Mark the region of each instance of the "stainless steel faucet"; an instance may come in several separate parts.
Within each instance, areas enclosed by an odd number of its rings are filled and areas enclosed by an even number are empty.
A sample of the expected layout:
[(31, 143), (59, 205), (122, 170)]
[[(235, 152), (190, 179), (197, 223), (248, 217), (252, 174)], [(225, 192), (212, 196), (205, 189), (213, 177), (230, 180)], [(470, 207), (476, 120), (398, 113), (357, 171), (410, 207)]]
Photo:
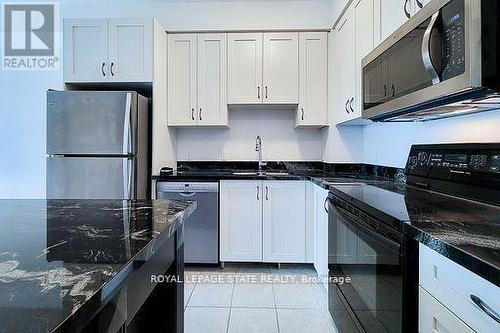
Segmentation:
[(262, 171), (262, 167), (267, 165), (267, 162), (263, 162), (262, 157), (263, 157), (262, 146), (262, 139), (260, 135), (258, 135), (256, 139), (256, 146), (255, 151), (259, 153), (259, 161), (258, 165), (259, 171)]

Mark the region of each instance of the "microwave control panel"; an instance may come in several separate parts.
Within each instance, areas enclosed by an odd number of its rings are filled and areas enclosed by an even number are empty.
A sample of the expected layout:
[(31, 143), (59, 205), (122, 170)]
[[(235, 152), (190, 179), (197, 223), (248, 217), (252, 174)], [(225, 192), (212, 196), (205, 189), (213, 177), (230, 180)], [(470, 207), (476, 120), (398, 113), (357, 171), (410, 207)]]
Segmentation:
[(456, 0), (450, 2), (442, 8), (442, 36), (441, 34), (442, 42), (442, 79), (446, 80), (464, 73), (465, 69), (465, 4), (464, 0)]

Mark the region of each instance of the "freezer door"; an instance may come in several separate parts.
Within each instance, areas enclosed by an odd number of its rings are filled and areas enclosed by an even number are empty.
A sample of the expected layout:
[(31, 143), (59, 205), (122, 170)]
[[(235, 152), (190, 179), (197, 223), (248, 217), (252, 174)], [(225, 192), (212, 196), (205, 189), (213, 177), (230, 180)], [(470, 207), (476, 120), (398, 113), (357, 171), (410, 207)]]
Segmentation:
[(79, 157), (47, 157), (47, 183), (46, 190), (48, 199), (135, 199), (135, 160), (131, 158)]
[(88, 155), (104, 154), (113, 155), (125, 155), (135, 153), (135, 137), (137, 122), (137, 94), (133, 92), (97, 92), (75, 91), (48, 91), (47, 96), (47, 154)]

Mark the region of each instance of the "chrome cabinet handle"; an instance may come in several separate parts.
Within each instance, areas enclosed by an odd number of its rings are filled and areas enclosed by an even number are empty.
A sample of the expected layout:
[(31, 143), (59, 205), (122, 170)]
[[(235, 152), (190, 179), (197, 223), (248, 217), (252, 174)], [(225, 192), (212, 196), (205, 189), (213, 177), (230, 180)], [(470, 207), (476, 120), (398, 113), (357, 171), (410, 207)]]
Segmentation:
[(440, 79), (435, 67), (433, 63), (430, 51), (430, 42), (432, 31), (435, 25), (440, 14), (439, 10), (438, 12), (434, 13), (428, 26), (424, 34), (422, 42), (422, 58), (426, 71), (431, 75), (433, 85), (439, 83)]
[(485, 303), (478, 297), (474, 295), (470, 295), (471, 300), (484, 312), (490, 317), (498, 323), (500, 323), (500, 316), (498, 313)]
[(260, 196), (259, 195), (260, 191), (260, 187), (258, 185), (257, 187), (257, 200), (260, 200)]
[(258, 86), (258, 99), (262, 98), (260, 96), (260, 86)]
[(267, 185), (266, 187), (266, 201), (270, 200), (269, 199), (269, 190)]
[(423, 8), (423, 4), (420, 0), (416, 0), (416, 3), (419, 8)]
[(199, 120), (203, 120), (202, 115), (202, 109), (200, 106), (199, 111)]
[(110, 72), (113, 77), (114, 75), (113, 69), (114, 65), (114, 62), (111, 62), (110, 68)]
[(302, 106), (301, 111), (301, 120), (304, 120), (304, 109)]
[(101, 68), (101, 72), (103, 76), (106, 76), (106, 74), (104, 70), (106, 64), (107, 63), (103, 62)]
[(349, 112), (348, 107), (349, 101), (348, 99), (345, 104), (345, 110), (348, 114)]
[(266, 85), (265, 90), (265, 98), (268, 99), (268, 88)]
[(410, 16), (411, 17), (410, 13), (407, 10), (407, 6), (409, 2), (409, 0), (405, 0), (404, 6), (404, 10), (405, 14), (409, 20)]
[(194, 112), (194, 108), (191, 108), (191, 116), (192, 120), (195, 120)]
[(395, 85), (393, 83), (391, 86), (392, 96), (390, 97), (394, 97), (396, 93)]
[(351, 99), (349, 103), (349, 107), (352, 113), (353, 112), (354, 114), (355, 109), (354, 111), (353, 105), (354, 101), (354, 97), (352, 98)]
[(323, 204), (326, 213), (328, 214), (328, 207), (327, 209), (328, 198), (326, 198), (324, 202), (324, 206)]

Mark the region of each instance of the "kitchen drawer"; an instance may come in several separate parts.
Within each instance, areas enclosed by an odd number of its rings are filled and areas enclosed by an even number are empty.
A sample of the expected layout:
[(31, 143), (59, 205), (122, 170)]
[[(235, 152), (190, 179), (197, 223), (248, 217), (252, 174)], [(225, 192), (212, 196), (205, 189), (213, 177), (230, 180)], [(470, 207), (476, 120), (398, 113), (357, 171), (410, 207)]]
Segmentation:
[(419, 332), (424, 333), (430, 332), (443, 333), (473, 333), (474, 331), (450, 311), (433, 297), (424, 289), (420, 286), (419, 291)]
[(472, 301), (471, 296), (476, 296), (484, 302), (484, 304), (497, 314), (500, 313), (500, 288), (496, 286), (424, 245), (420, 244), (419, 267), (419, 275), (420, 285), (458, 317), (470, 326), (474, 330), (478, 332), (500, 332), (500, 324), (491, 317), (477, 305)]

